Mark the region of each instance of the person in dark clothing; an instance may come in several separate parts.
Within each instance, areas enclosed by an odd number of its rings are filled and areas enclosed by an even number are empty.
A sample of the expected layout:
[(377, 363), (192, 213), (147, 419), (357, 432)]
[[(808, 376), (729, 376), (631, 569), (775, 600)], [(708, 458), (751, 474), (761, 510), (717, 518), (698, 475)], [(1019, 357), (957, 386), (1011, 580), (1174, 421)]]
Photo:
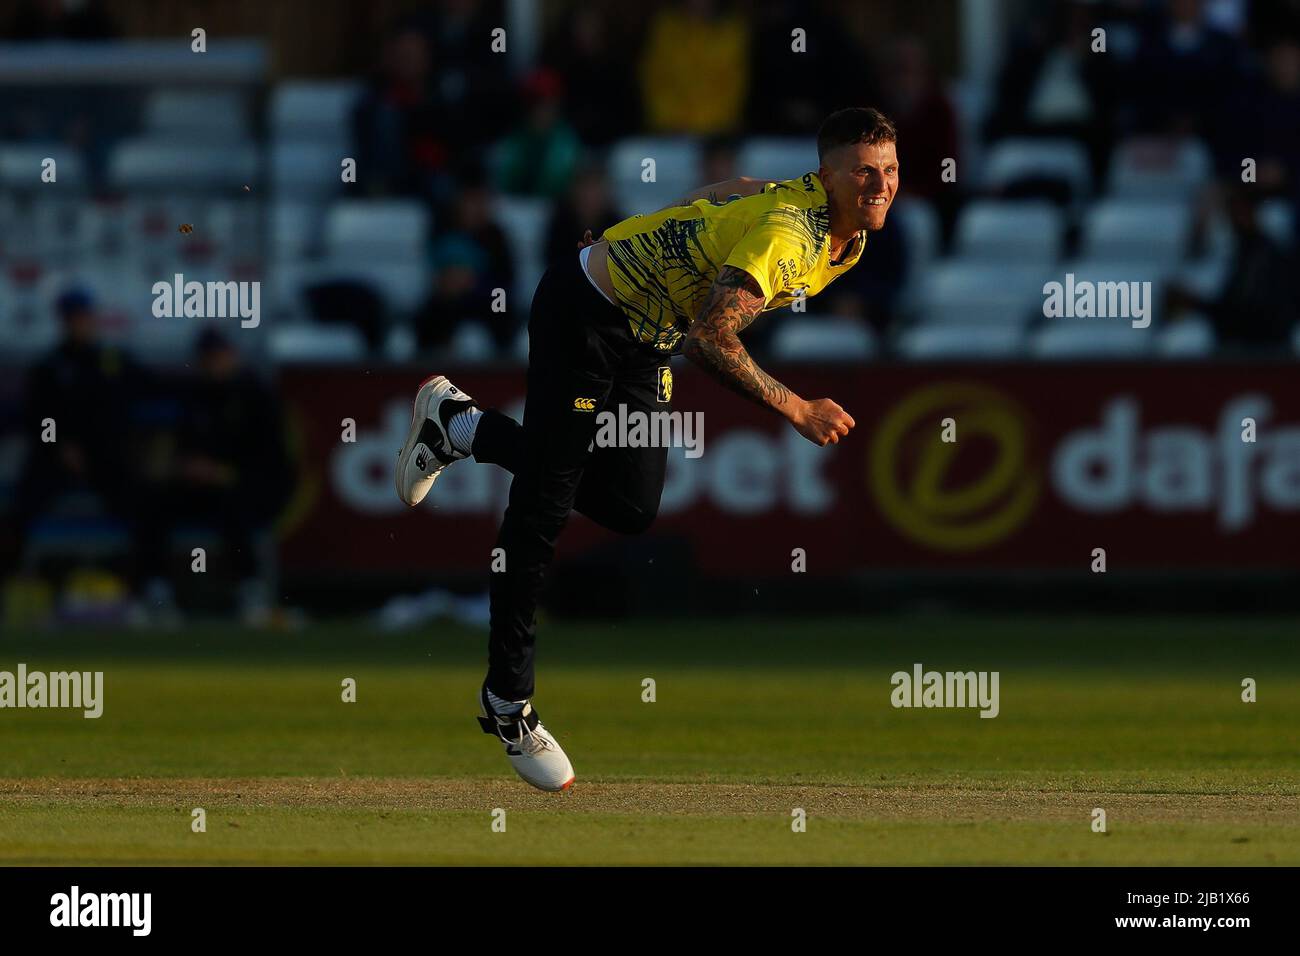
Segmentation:
[(16, 487), (13, 510), (15, 532), (10, 567), (23, 565), (32, 528), (61, 496), (72, 490), (88, 490), (95, 495), (106, 512), (125, 523), (132, 541), (132, 562), (127, 576), (137, 590), (149, 564), (141, 519), (147, 504), (139, 490), (129, 443), (132, 406), (145, 378), (143, 370), (121, 351), (99, 341), (94, 301), (84, 289), (71, 289), (59, 297), (56, 307), (64, 331), (59, 345), (29, 371), (23, 403), (22, 428), (29, 449)]
[[(259, 567), (255, 547), (255, 535), (268, 529), (289, 499), (296, 477), (288, 452), (281, 404), (275, 391), (242, 365), (238, 351), (220, 331), (209, 327), (200, 334), (197, 349), (200, 374), (188, 397), (178, 431), (175, 463), (161, 515), (168, 522), (194, 521), (211, 524), (219, 534), (230, 569), (240, 581), (240, 603), (247, 622), (254, 623), (268, 610), (269, 601), (261, 581), (267, 569)], [(154, 530), (164, 534), (171, 529), (158, 526)]]
[(1224, 350), (1257, 352), (1284, 348), (1300, 315), (1300, 292), (1297, 288), (1295, 257), (1260, 228), (1257, 219), (1258, 202), (1255, 184), (1235, 184), (1227, 196), (1228, 217), (1235, 235), (1236, 245), (1228, 276), (1217, 299), (1206, 299), (1179, 285), (1172, 286), (1168, 293), (1170, 311), (1186, 308), (1198, 309), (1210, 316), (1220, 345)]

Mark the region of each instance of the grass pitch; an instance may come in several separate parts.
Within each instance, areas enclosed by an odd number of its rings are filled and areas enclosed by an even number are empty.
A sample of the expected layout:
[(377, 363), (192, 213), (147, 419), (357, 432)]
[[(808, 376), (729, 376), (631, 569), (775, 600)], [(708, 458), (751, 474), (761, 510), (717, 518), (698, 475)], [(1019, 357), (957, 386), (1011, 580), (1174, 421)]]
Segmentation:
[[(104, 670), (105, 713), (96, 721), (67, 710), (0, 710), (0, 863), (363, 864), (1300, 864), (1300, 620), (912, 619), (548, 624), (540, 637), (538, 708), (573, 759), (579, 780), (570, 794), (540, 794), (517, 781), (496, 744), (473, 721), (485, 635), (450, 625), (402, 635), (378, 635), (366, 625), (318, 627), (297, 635), (247, 635), (210, 627), (149, 636), (104, 633), (0, 638), (0, 670)], [(934, 670), (1000, 671), (1000, 716), (982, 720), (973, 709), (894, 709), (889, 675), (917, 663)], [(1258, 703), (1241, 702), (1241, 681), (1257, 681)], [(191, 810), (206, 810), (206, 833), (191, 832)], [(1090, 828), (1094, 807), (1107, 811), (1107, 833)], [(342, 702), (341, 682), (356, 679), (357, 702)], [(792, 832), (794, 809), (806, 811), (806, 832)], [(644, 678), (654, 678), (656, 701), (642, 702)], [(505, 833), (491, 828), (497, 808), (505, 810)]]

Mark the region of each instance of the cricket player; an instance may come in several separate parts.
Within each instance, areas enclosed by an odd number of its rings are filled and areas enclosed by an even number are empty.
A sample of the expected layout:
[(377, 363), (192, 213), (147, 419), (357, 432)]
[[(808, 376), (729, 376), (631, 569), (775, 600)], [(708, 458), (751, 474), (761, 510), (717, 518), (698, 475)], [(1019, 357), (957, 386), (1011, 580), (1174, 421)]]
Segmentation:
[(830, 398), (805, 399), (758, 367), (738, 337), (761, 313), (790, 305), (799, 295), (815, 295), (859, 261), (868, 233), (882, 228), (900, 182), (893, 124), (875, 109), (851, 108), (830, 114), (817, 132), (819, 169), (783, 183), (743, 178), (703, 187), (669, 208), (621, 221), (544, 274), (533, 297), (529, 323), (530, 353), (523, 424), (478, 403), (439, 374), (424, 380), (416, 393), (411, 429), (397, 460), (396, 492), (411, 507), (421, 502), (444, 467), (466, 457), (499, 465), (514, 474), (497, 544), (504, 551), (505, 570), (490, 575), (489, 667), (479, 695), (481, 729), (503, 741), (508, 759), (523, 780), (545, 791), (566, 790), (574, 781), (573, 765), (530, 703), (534, 693), (535, 611), (560, 533), (573, 509), (611, 530), (632, 535), (647, 530), (657, 514), (668, 456), (665, 447), (595, 447), (598, 412), (623, 406), (647, 414), (671, 410), (671, 355), (681, 353), (730, 390), (788, 420), (799, 433), (819, 446), (836, 443), (854, 427), (854, 419)]

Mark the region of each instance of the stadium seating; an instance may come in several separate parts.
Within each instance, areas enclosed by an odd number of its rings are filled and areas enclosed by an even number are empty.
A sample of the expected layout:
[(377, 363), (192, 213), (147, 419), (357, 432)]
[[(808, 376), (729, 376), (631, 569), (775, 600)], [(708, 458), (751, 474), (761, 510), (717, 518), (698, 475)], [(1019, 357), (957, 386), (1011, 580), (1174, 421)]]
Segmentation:
[[(630, 215), (648, 213), (668, 205), (698, 186), (701, 151), (698, 140), (687, 138), (636, 137), (620, 140), (610, 150), (607, 167), (616, 206)], [(646, 159), (654, 159), (654, 181), (645, 183), (642, 179)]]
[(737, 153), (736, 167), (739, 174), (755, 178), (779, 181), (798, 178), (811, 171), (816, 171), (819, 166), (815, 141), (809, 138), (771, 138), (755, 137), (747, 140), (741, 145)]
[(1123, 260), (1131, 257), (1157, 261), (1167, 265), (1175, 263), (1186, 254), (1191, 228), (1191, 211), (1187, 204), (1174, 201), (1153, 201), (1106, 199), (1090, 208), (1085, 212), (1081, 253), (1087, 257)]
[(343, 186), (341, 179), (342, 160), (336, 147), (315, 141), (277, 141), (272, 144), (270, 152), (272, 190), (277, 198), (304, 198), (323, 200), (339, 193)]
[(976, 201), (965, 207), (958, 221), (955, 240), (955, 254), (967, 260), (994, 262), (1049, 264), (1059, 258), (1063, 249), (1064, 221), (1062, 214), (1053, 204), (1043, 201)]
[(270, 332), (269, 345), (271, 356), (277, 361), (285, 363), (304, 362), (342, 362), (359, 361), (366, 356), (366, 346), (361, 333), (352, 326), (337, 324), (322, 324), (298, 321), (279, 325)]
[(197, 151), (192, 145), (172, 140), (140, 138), (123, 141), (115, 147), (109, 159), (108, 178), (111, 186), (129, 193), (144, 194), (182, 191), (195, 194), (232, 193), (259, 179), (259, 159), (257, 150), (252, 143), (211, 144)]
[(1051, 276), (1048, 267), (1029, 264), (1002, 264), (995, 267), (980, 261), (949, 259), (930, 270), (919, 299), (919, 311), (928, 324), (1006, 325), (1022, 328), (1036, 315), (1041, 314), (1042, 286)]
[(867, 325), (858, 319), (827, 316), (782, 317), (772, 339), (772, 353), (777, 359), (793, 361), (847, 362), (864, 361), (873, 357), (877, 350), (874, 333)]
[(1024, 339), (1021, 328), (1010, 324), (1000, 326), (962, 325), (934, 325), (924, 324), (907, 329), (899, 337), (895, 347), (903, 358), (918, 360), (942, 360), (965, 359), (993, 360), (1015, 358), (1022, 352)]
[(145, 110), (145, 130), (148, 137), (161, 139), (174, 138), (190, 141), (227, 142), (249, 139), (249, 122), (243, 99), (238, 92), (225, 90), (210, 91), (162, 90), (150, 94)]
[(545, 269), (546, 241), (552, 206), (545, 200), (502, 196), (494, 199), (493, 210), (495, 221), (506, 226), (505, 233), (514, 263), (516, 276), (515, 288), (509, 291), (512, 303), (527, 305)]
[(1032, 357), (1044, 359), (1132, 359), (1145, 357), (1151, 352), (1155, 336), (1152, 329), (1133, 328), (1125, 319), (1101, 318), (1072, 318), (1054, 320), (1030, 335), (1029, 348)]
[(0, 143), (0, 186), (7, 190), (27, 191), (50, 187), (42, 180), (43, 162), (46, 158), (54, 159), (59, 192), (80, 193), (87, 188), (85, 163), (81, 154), (65, 145), (56, 143)]
[(418, 260), (426, 257), (430, 235), (430, 217), (426, 205), (413, 200), (340, 200), (332, 205), (325, 217), (324, 232), (326, 255), (343, 259), (353, 258), (383, 260)]
[(1154, 352), (1158, 357), (1170, 359), (1200, 359), (1209, 357), (1213, 354), (1216, 344), (1216, 337), (1211, 323), (1204, 316), (1197, 315), (1185, 317), (1157, 330)]
[(360, 85), (350, 81), (335, 82), (287, 81), (277, 85), (272, 95), (270, 109), (270, 124), (273, 137), (278, 141), (309, 141), (350, 144), (352, 139), (352, 114), (361, 91)]
[(1060, 181), (1068, 187), (1072, 200), (1077, 201), (1091, 194), (1091, 173), (1086, 151), (1080, 143), (1067, 139), (1041, 139), (1009, 138), (998, 142), (991, 147), (985, 159), (984, 187), (999, 193), (1021, 182), (1047, 180)]
[(1161, 199), (1165, 200), (1190, 201), (1198, 190), (1208, 183), (1212, 172), (1212, 161), (1208, 148), (1197, 140), (1174, 140), (1152, 137), (1141, 137), (1128, 140), (1118, 145), (1112, 154), (1107, 190), (1112, 197), (1139, 200)]

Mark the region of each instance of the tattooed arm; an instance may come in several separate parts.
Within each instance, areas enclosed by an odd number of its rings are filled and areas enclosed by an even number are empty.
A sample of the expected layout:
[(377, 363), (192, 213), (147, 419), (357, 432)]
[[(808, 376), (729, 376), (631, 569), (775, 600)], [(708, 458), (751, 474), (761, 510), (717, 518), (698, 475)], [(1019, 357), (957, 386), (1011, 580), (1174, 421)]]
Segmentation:
[(758, 367), (741, 342), (738, 333), (750, 325), (762, 310), (765, 299), (757, 281), (745, 271), (725, 265), (716, 277), (700, 316), (691, 328), (684, 346), (684, 354), (725, 386), (756, 403), (777, 412), (787, 418), (802, 435), (817, 444), (835, 443), (853, 427), (854, 421), (829, 398), (807, 402)]

